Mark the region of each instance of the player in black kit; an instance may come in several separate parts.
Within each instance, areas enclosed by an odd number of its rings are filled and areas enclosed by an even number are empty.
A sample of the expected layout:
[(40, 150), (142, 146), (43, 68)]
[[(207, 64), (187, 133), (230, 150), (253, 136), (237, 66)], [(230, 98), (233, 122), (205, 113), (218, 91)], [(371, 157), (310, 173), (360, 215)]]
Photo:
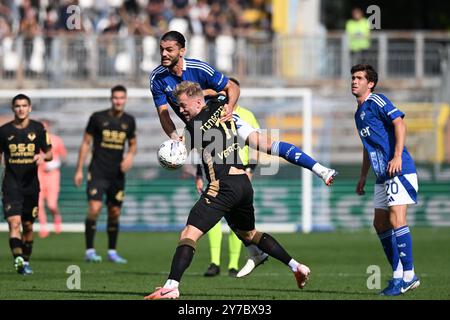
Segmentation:
[[(5, 170), (2, 187), (3, 199), (2, 197), (4, 215), (9, 227), (9, 242), (14, 260), (14, 266), (17, 272), (24, 275), (29, 275), (33, 273), (29, 264), (29, 260), (32, 252), (33, 242), (33, 222), (38, 215), (39, 183), (37, 172), (37, 166), (43, 162), (52, 160), (51, 143), (48, 135), (43, 125), (39, 122), (30, 119), (29, 115), (32, 109), (30, 98), (22, 93), (12, 98), (12, 110), (14, 114), (14, 120), (0, 127), (0, 154), (4, 155)], [(21, 226), (24, 230), (21, 236)]]
[(226, 99), (220, 99), (211, 100), (206, 104), (201, 87), (198, 83), (183, 81), (176, 88), (174, 93), (180, 107), (180, 111), (186, 119), (186, 131), (190, 134), (186, 137), (187, 145), (196, 149), (200, 153), (209, 183), (206, 189), (190, 212), (186, 226), (182, 231), (178, 245), (172, 260), (171, 271), (165, 284), (162, 288), (158, 288), (144, 299), (174, 299), (179, 297), (179, 283), (184, 272), (189, 266), (193, 258), (197, 241), (224, 217), (233, 231), (237, 234), (239, 238), (255, 245), (264, 252), (286, 264), (293, 272), (299, 288), (304, 288), (310, 272), (309, 268), (293, 259), (275, 239), (268, 234), (260, 232), (255, 229), (255, 223), (252, 186), (244, 170), (238, 154), (240, 148), (244, 147), (248, 137), (238, 138), (234, 120), (220, 123), (220, 119), (225, 110)]
[[(108, 208), (107, 230), (108, 238), (108, 260), (115, 263), (126, 263), (127, 261), (118, 254), (116, 250), (119, 227), (119, 218), (124, 197), (125, 179), (125, 173), (131, 168), (137, 148), (135, 118), (124, 111), (127, 95), (125, 86), (117, 85), (111, 89), (111, 108), (106, 110), (93, 113), (89, 119), (79, 151), (77, 166), (74, 178), (75, 186), (80, 186), (83, 180), (83, 166), (91, 145), (93, 141), (93, 153), (87, 176), (87, 194), (89, 206), (85, 226), (86, 253), (85, 260), (89, 262), (101, 262), (102, 258), (96, 252), (94, 248), (94, 238), (96, 230), (96, 222), (101, 211), (103, 195), (106, 194), (106, 204)], [(128, 149), (124, 157), (125, 145), (128, 140)]]

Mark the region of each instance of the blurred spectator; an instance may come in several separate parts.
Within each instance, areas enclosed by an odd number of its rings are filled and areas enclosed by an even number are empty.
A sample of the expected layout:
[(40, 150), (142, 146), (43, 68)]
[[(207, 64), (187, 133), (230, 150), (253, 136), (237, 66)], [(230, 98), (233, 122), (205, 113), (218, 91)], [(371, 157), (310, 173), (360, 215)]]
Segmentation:
[(10, 1), (4, 0), (0, 0), (0, 18), (6, 18), (11, 16), (12, 12), (11, 8), (10, 7)]
[[(188, 33), (196, 35), (205, 35), (209, 39), (214, 40), (222, 31), (231, 32), (235, 36), (251, 36), (257, 33), (267, 34), (270, 30), (270, 19), (269, 0), (229, 0), (225, 1), (213, 0), (45, 0), (0, 0), (0, 14), (9, 24), (10, 30), (13, 34), (20, 33), (28, 37), (41, 33), (49, 37), (54, 36), (60, 32), (72, 32), (76, 31), (87, 32), (94, 31), (100, 34), (105, 33), (114, 34), (122, 30), (130, 35), (151, 35), (159, 37), (170, 29), (177, 29), (184, 33)], [(81, 21), (80, 28), (72, 29), (67, 23), (69, 19), (73, 22), (74, 9), (69, 7), (73, 5), (77, 6)]]
[(189, 18), (190, 18), (193, 31), (193, 35), (194, 34), (200, 35), (203, 34), (204, 27), (207, 21), (210, 11), (210, 7), (206, 0), (197, 0), (196, 3), (191, 6), (189, 10)]
[(36, 73), (41, 73), (44, 68), (44, 63), (43, 58), (45, 51), (45, 47), (41, 38), (39, 37), (42, 31), (38, 21), (38, 12), (36, 7), (33, 7), (31, 1), (27, 0), (23, 0), (19, 8), (20, 15), (21, 17), (19, 33), (23, 36), (24, 54), (26, 65), (26, 70), (30, 75)]
[(37, 8), (31, 6), (31, 1), (27, 0), (24, 0), (19, 8), (21, 17), (20, 26), (20, 33), (27, 39), (32, 39), (42, 32), (38, 20), (38, 13)]
[(170, 19), (168, 29), (177, 31), (183, 34), (192, 34), (192, 28), (189, 16), (188, 6), (189, 2), (188, 0), (172, 0), (174, 13), (174, 16)]
[(209, 41), (215, 40), (219, 33), (220, 35), (221, 27), (222, 27), (219, 23), (218, 18), (221, 14), (222, 10), (221, 6), (219, 2), (215, 2), (211, 5), (209, 14), (206, 20), (206, 22), (204, 28), (204, 34)]
[(99, 31), (104, 34), (115, 34), (119, 33), (119, 31), (122, 25), (122, 21), (120, 15), (114, 12), (111, 12), (107, 18), (99, 22), (98, 26), (97, 26)]
[(271, 24), (270, 19), (270, 15), (269, 11), (266, 7), (265, 0), (252, 0), (249, 2), (245, 2), (243, 12), (239, 16), (239, 24), (240, 34), (247, 36), (267, 36), (271, 34), (270, 30)]
[(149, 20), (150, 25), (152, 28), (152, 34), (158, 38), (168, 30), (169, 21), (173, 16), (172, 12), (165, 5), (164, 0), (150, 0), (146, 8), (146, 12)]
[(2, 16), (0, 16), (0, 40), (1, 40), (7, 37), (11, 36), (11, 28), (7, 20)]
[(48, 37), (52, 37), (58, 34), (58, 27), (59, 29), (58, 20), (58, 14), (57, 10), (53, 7), (47, 7), (46, 12), (45, 19), (43, 25), (43, 33)]
[[(32, 75), (48, 71), (49, 75), (53, 75), (51, 66), (46, 65), (46, 61), (53, 60), (53, 55), (64, 58), (70, 56), (70, 62), (61, 67), (80, 76), (86, 76), (89, 72), (88, 59), (90, 47), (86, 37), (78, 37), (79, 33), (96, 33), (99, 37), (97, 50), (103, 58), (99, 63), (99, 70), (113, 70), (115, 65), (124, 65), (125, 60), (141, 59), (140, 69), (153, 71), (157, 56), (158, 47), (157, 41), (167, 30), (176, 30), (189, 35), (190, 53), (202, 59), (208, 56), (213, 64), (215, 59), (224, 60), (223, 70), (228, 70), (235, 50), (236, 37), (255, 37), (259, 39), (261, 34), (266, 35), (271, 33), (270, 24), (271, 15), (268, 4), (271, 0), (44, 0), (0, 0), (0, 49), (3, 50), (2, 62), (4, 71), (13, 72), (19, 71)], [(118, 40), (116, 36), (137, 36), (127, 41)], [(216, 47), (225, 48), (218, 56), (214, 51)], [(53, 41), (54, 36), (63, 35), (57, 42)], [(23, 40), (17, 41), (19, 35)], [(142, 46), (142, 54), (138, 51)]]
[(367, 58), (367, 53), (369, 49), (371, 44), (370, 39), (370, 28), (367, 20), (364, 16), (363, 11), (359, 8), (352, 8), (352, 18), (347, 21), (345, 30), (348, 39), (348, 43), (350, 51), (351, 57), (351, 64), (353, 65), (363, 63), (365, 63)]

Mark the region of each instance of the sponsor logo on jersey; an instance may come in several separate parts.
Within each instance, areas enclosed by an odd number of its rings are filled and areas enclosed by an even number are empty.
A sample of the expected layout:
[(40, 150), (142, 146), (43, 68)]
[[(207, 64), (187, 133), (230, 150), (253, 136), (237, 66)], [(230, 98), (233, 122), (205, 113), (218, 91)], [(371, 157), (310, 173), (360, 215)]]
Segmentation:
[(366, 137), (370, 136), (370, 127), (368, 126), (360, 130), (360, 134), (362, 137)]
[(234, 143), (226, 149), (218, 154), (221, 160), (222, 159), (226, 158), (234, 151), (239, 151), (240, 149), (239, 143)]
[(224, 111), (224, 105), (220, 106), (206, 122), (202, 125), (200, 129), (204, 132), (205, 132), (215, 126), (218, 127), (219, 125), (219, 120), (221, 116), (222, 111)]
[(16, 136), (12, 135), (6, 139), (8, 140), (9, 141), (10, 141)]

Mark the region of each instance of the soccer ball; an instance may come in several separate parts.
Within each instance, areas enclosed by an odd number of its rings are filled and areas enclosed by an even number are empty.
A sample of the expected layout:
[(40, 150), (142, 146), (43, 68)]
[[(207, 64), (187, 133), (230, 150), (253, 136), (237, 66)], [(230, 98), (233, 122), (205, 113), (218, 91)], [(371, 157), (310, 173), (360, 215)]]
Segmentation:
[(184, 165), (187, 157), (187, 150), (183, 142), (170, 139), (171, 140), (164, 141), (160, 146), (158, 150), (157, 157), (158, 155), (158, 160), (162, 167), (169, 170), (173, 170), (179, 168)]

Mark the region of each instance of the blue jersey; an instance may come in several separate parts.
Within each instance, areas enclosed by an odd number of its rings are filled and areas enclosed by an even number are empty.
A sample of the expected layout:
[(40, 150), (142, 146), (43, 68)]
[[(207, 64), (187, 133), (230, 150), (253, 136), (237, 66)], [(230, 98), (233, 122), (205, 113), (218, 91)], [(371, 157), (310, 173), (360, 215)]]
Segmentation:
[(218, 92), (223, 90), (228, 82), (228, 78), (224, 75), (216, 70), (208, 64), (199, 60), (185, 58), (183, 66), (182, 76), (180, 77), (172, 73), (165, 67), (161, 65), (152, 72), (150, 76), (150, 88), (156, 108), (166, 104), (169, 104), (178, 116), (185, 122), (184, 116), (180, 113), (178, 104), (174, 96), (173, 92), (176, 86), (183, 81), (190, 81), (199, 83), (202, 89), (212, 89)]
[[(395, 151), (395, 145), (396, 141), (394, 128), (392, 121), (399, 117), (404, 117), (404, 113), (397, 109), (384, 95), (371, 93), (364, 102), (357, 110), (355, 114), (355, 118), (356, 126), (364, 147), (367, 150), (372, 167), (377, 179), (376, 183), (382, 183), (391, 178), (387, 172), (387, 166), (389, 161), (393, 158)], [(416, 173), (416, 169), (412, 158), (404, 146), (402, 154), (402, 172), (397, 175), (403, 174)]]

